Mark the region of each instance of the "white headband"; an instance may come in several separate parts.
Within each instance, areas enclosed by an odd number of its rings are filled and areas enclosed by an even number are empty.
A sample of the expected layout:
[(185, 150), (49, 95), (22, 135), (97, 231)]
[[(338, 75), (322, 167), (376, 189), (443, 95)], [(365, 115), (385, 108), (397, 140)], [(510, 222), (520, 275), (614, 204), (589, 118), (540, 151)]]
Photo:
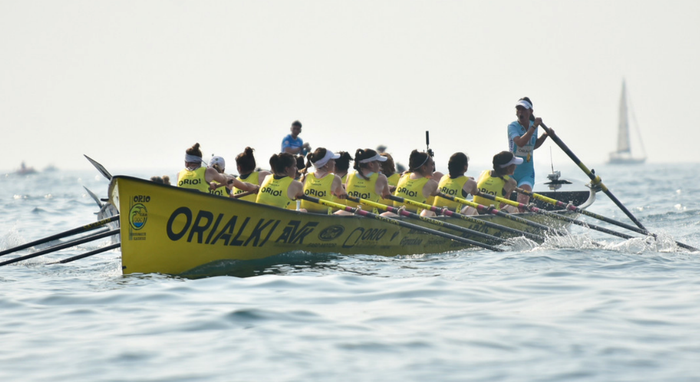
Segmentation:
[(380, 154), (376, 154), (375, 156), (368, 158), (360, 160), (359, 163), (367, 163), (375, 161), (385, 162), (389, 158), (379, 155)]
[(516, 105), (516, 107), (519, 106), (521, 106), (527, 109), (528, 109), (532, 110), (533, 108), (532, 104), (526, 100), (519, 100)]
[(185, 157), (185, 162), (198, 163), (203, 162), (202, 157), (194, 155), (186, 154)]
[(325, 156), (321, 159), (315, 162), (312, 162), (313, 166), (318, 169), (326, 165), (330, 159), (337, 159), (341, 158), (339, 154), (335, 154), (331, 151), (327, 149)]

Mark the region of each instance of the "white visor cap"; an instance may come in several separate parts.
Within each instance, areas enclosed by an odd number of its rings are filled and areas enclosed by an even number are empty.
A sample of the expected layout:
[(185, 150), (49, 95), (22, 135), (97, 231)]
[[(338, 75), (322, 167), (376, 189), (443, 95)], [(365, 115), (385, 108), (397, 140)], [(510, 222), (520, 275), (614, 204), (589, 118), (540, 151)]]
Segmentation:
[(532, 110), (533, 108), (532, 104), (529, 102), (525, 100), (520, 100), (516, 103), (515, 107), (521, 106), (527, 109), (528, 109)]
[(375, 161), (384, 162), (388, 160), (388, 158), (387, 157), (376, 154), (375, 156), (361, 160), (360, 159), (359, 163), (369, 163)]
[(514, 164), (518, 165), (523, 163), (524, 162), (523, 158), (515, 156), (513, 156), (513, 158), (508, 162), (499, 166), (502, 168), (504, 168), (513, 164)]
[(328, 162), (329, 160), (334, 159), (339, 159), (340, 155), (339, 154), (335, 154), (331, 151), (330, 150), (326, 150), (326, 152), (325, 156), (321, 159), (315, 162), (312, 163), (315, 168), (319, 168), (325, 166)]

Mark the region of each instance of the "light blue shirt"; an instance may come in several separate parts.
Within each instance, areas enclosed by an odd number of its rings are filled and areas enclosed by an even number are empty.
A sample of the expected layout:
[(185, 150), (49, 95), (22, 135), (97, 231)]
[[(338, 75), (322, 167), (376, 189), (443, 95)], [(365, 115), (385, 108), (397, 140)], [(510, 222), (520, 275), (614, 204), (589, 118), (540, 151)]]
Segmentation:
[[(303, 146), (303, 141), (298, 135), (296, 139), (293, 138), (291, 134), (288, 134), (283, 140), (281, 148), (281, 152), (284, 153), (286, 148), (288, 147), (293, 149), (300, 148)], [(303, 154), (302, 150), (301, 152), (300, 150), (299, 154)]]
[[(533, 184), (534, 182), (534, 151), (538, 136), (538, 128), (536, 128), (534, 133), (526, 145), (520, 147), (514, 142), (514, 138), (519, 137), (525, 134), (527, 130), (516, 120), (508, 125), (508, 138), (510, 151), (514, 153), (517, 156), (523, 158), (523, 163), (517, 166), (513, 175), (513, 177), (520, 185), (523, 178), (530, 177)], [(534, 124), (534, 121), (530, 121), (528, 128)]]

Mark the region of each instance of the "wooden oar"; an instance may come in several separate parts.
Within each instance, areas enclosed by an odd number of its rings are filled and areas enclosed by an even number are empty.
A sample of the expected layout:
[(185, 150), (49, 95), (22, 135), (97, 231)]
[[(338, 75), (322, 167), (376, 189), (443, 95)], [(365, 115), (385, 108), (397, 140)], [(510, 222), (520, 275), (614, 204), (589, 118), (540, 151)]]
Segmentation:
[(633, 236), (628, 235), (614, 231), (588, 223), (582, 222), (575, 219), (548, 211), (542, 210), (534, 206), (531, 206), (504, 198), (482, 193), (478, 196), (520, 208), (523, 208), (534, 213), (541, 214), (548, 217), (564, 221), (596, 230), (602, 232), (627, 239), (633, 238)]
[(563, 235), (566, 233), (559, 230), (516, 216), (501, 211), (493, 207), (489, 207), (461, 198), (445, 194), (441, 192), (439, 196), (449, 200), (457, 201), (463, 204), (471, 206), (477, 209), (478, 212), (482, 214), (492, 214), (523, 224), (546, 231), (549, 231), (559, 235)]
[(103, 226), (111, 222), (119, 219), (119, 214), (90, 224), (79, 227), (60, 233), (41, 239), (36, 240), (32, 242), (26, 243), (19, 246), (1, 251), (0, 256), (8, 254), (28, 248), (41, 244), (62, 238), (93, 230)]
[(602, 182), (601, 178), (588, 169), (579, 159), (561, 140), (558, 136), (543, 123), (539, 124), (545, 131), (549, 137), (553, 139), (556, 144), (571, 158), (574, 163), (578, 165), (591, 180), (591, 184), (594, 186), (600, 187), (603, 192), (640, 228), (646, 231), (646, 229), (632, 214), (612, 193)]
[(10, 264), (32, 258), (40, 256), (57, 251), (63, 249), (72, 247), (84, 243), (119, 234), (119, 229), (115, 229), (103, 232), (102, 232), (87, 236), (54, 246), (47, 249), (23, 256), (2, 262), (0, 264), (2, 266)]
[(423, 216), (406, 210), (360, 198), (353, 197), (348, 195), (347, 199), (357, 203), (359, 203), (374, 207), (382, 210), (391, 212), (401, 216), (405, 216), (410, 218), (424, 221), (441, 227), (450, 229), (474, 236), (477, 236), (500, 243), (505, 242), (505, 239), (457, 225)]
[(422, 203), (401, 197), (392, 195), (387, 198), (402, 203), (409, 204), (414, 206), (432, 211), (439, 215), (440, 214), (451, 217), (458, 218), (474, 223), (476, 223), (499, 230), (508, 232), (519, 235), (524, 236), (537, 241), (542, 242), (546, 239), (544, 236), (523, 231), (488, 221), (479, 219), (452, 211), (446, 208), (439, 208), (428, 204)]
[(330, 207), (336, 209), (342, 210), (378, 220), (391, 224), (438, 236), (466, 244), (477, 246), (499, 252), (503, 251), (502, 249), (486, 244), (436, 230), (430, 229), (422, 226), (409, 223), (399, 220), (385, 217), (363, 210), (359, 208), (355, 208), (337, 203), (305, 195), (300, 198), (308, 201)]
[(111, 245), (88, 252), (87, 253), (71, 257), (57, 262), (51, 263), (52, 264), (63, 264), (72, 262), (77, 260), (95, 255), (100, 253), (119, 248), (121, 243), (117, 243)]
[[(520, 188), (516, 188), (517, 192), (527, 195), (541, 201), (563, 209), (565, 209), (589, 216), (608, 223), (639, 233), (652, 236), (656, 239), (657, 235), (628, 224), (585, 210), (571, 204), (568, 204), (555, 199), (550, 198), (546, 196), (528, 191)], [(674, 242), (680, 247), (694, 251), (698, 251), (698, 249), (683, 243), (676, 241)]]

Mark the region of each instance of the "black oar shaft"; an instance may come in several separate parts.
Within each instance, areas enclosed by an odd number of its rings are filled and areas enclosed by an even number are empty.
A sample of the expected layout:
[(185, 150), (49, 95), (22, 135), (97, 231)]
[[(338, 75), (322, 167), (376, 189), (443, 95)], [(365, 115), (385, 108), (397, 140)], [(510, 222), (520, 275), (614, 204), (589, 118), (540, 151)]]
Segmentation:
[(121, 244), (117, 243), (111, 245), (88, 252), (87, 253), (71, 257), (57, 262), (52, 264), (64, 264), (88, 257), (104, 252), (115, 249), (119, 248)]
[(612, 193), (602, 182), (599, 176), (597, 176), (582, 163), (579, 159), (558, 136), (543, 123), (540, 124), (547, 134), (572, 160), (576, 164), (582, 169), (591, 180), (594, 186), (599, 186), (602, 190), (630, 219), (640, 228), (646, 230), (646, 229), (632, 214)]
[(107, 237), (112, 236), (119, 233), (119, 229), (115, 229), (107, 231), (87, 236), (48, 248), (44, 250), (9, 260), (0, 263), (0, 266), (11, 264), (17, 262), (51, 253), (59, 250), (72, 247), (77, 245), (96, 240)]
[(442, 214), (446, 216), (458, 218), (472, 223), (476, 223), (491, 228), (527, 237), (531, 239), (542, 242), (546, 239), (543, 236), (535, 234), (498, 224), (485, 220), (478, 219), (470, 216), (454, 212), (446, 208), (439, 208), (427, 204), (416, 202), (398, 196), (390, 195), (389, 199), (402, 203), (409, 204), (432, 211), (438, 214)]
[(308, 201), (319, 204), (357, 214), (361, 216), (368, 217), (405, 228), (413, 229), (413, 230), (430, 234), (459, 242), (492, 250), (498, 252), (504, 251), (502, 249), (473, 240), (450, 234), (440, 231), (431, 229), (418, 225), (409, 223), (396, 219), (386, 217), (356, 208), (305, 195), (301, 197)]
[(16, 247), (5, 250), (0, 252), (0, 256), (1, 256), (28, 248), (51, 241), (89, 231), (99, 228), (115, 220), (119, 219), (119, 214), (87, 225), (79, 227), (57, 234), (41, 239), (36, 240), (32, 242), (26, 243)]

